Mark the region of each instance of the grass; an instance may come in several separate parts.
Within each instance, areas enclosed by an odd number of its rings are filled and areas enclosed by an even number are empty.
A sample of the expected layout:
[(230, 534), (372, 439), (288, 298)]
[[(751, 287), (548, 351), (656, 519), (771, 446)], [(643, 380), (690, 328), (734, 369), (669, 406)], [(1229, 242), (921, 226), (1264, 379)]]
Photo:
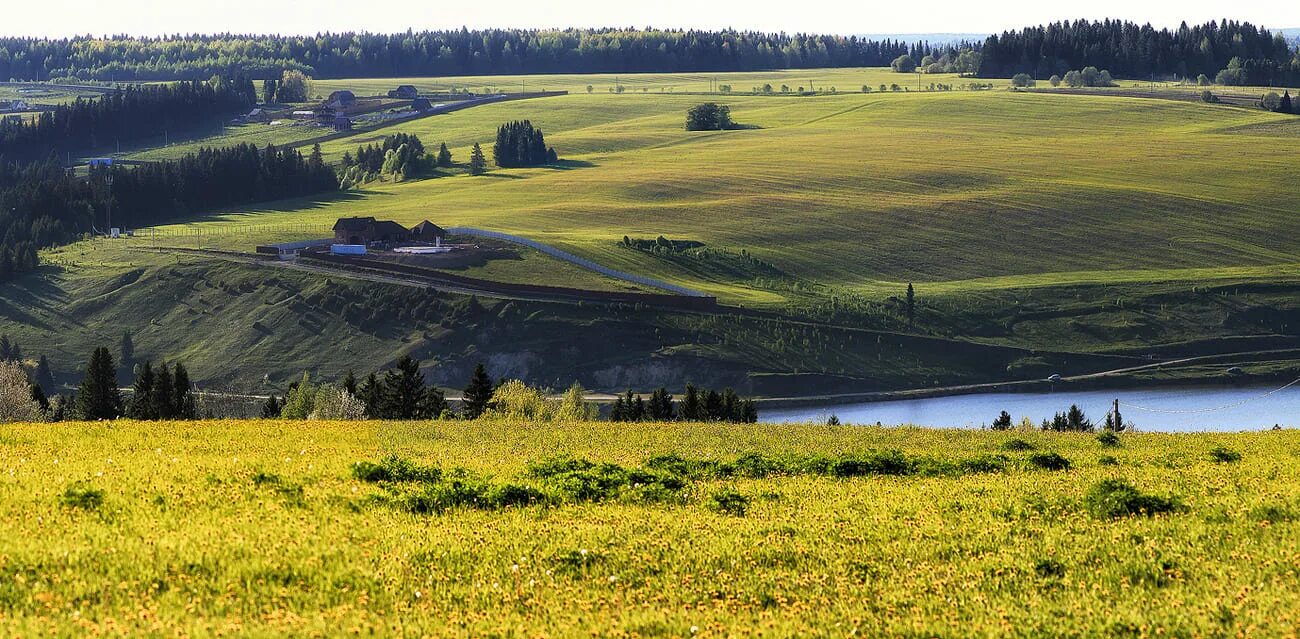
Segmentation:
[[(760, 629), (767, 635), (855, 633), (868, 636), (1279, 635), (1291, 630), (1294, 610), (1295, 503), (1299, 503), (1295, 431), (1226, 435), (1126, 435), (1124, 449), (1104, 451), (1090, 435), (775, 425), (444, 423), (302, 423), (227, 421), (210, 423), (8, 425), (0, 453), (0, 624), (9, 634), (164, 634), (270, 636), (289, 634), (566, 635), (719, 636), (737, 628)], [(1003, 454), (1009, 463), (936, 474), (788, 472), (788, 460), (868, 458), (884, 453), (903, 459), (959, 463)], [(1017, 438), (1074, 461), (1071, 470), (1052, 472), (1022, 464), (1031, 453), (1002, 450)], [(403, 508), (396, 496), (427, 496), (436, 485), (441, 508)], [(1214, 464), (1208, 453), (1218, 446), (1243, 452), (1239, 464)], [(454, 498), (481, 494), (500, 500), (492, 509)], [(94, 490), (95, 510), (65, 504)], [(728, 465), (757, 471), (723, 475), (714, 470)], [(649, 491), (649, 477), (668, 492)]]

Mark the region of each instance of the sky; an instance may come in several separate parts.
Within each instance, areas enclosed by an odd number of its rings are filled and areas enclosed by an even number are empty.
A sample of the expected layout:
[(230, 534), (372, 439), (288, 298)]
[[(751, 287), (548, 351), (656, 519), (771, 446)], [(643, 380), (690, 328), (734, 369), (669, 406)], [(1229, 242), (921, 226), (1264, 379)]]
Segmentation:
[(116, 34), (147, 35), (224, 32), (309, 34), (324, 31), (362, 30), (378, 32), (469, 27), (556, 27), (645, 26), (850, 34), (988, 33), (1064, 19), (1113, 17), (1173, 28), (1184, 20), (1191, 24), (1226, 18), (1248, 21), (1275, 29), (1300, 27), (1300, 3), (1289, 0), (1154, 0), (1088, 0), (1065, 8), (1040, 0), (927, 0), (923, 2), (844, 0), (554, 0), (381, 0), (375, 3), (350, 0), (41, 0), (15, 2), (0, 14), (0, 34), (49, 37)]

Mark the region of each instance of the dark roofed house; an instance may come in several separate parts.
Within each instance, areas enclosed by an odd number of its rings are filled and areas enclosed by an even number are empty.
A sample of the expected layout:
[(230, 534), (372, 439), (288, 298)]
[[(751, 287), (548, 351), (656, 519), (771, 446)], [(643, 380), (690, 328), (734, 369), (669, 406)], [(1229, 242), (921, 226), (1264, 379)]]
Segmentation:
[(349, 108), (355, 105), (357, 100), (355, 95), (352, 91), (346, 90), (338, 90), (329, 94), (326, 103), (337, 108)]
[(414, 99), (418, 97), (418, 91), (415, 86), (407, 84), (409, 85), (400, 85), (394, 90), (388, 91), (388, 97), (396, 99)]
[(334, 130), (340, 132), (353, 130), (353, 123), (350, 118), (343, 114), (336, 114), (334, 118), (333, 125)]
[(422, 112), (432, 110), (432, 103), (426, 98), (418, 98), (412, 101), (411, 108), (413, 111)]
[(427, 220), (424, 220), (411, 229), (410, 236), (413, 241), (432, 243), (439, 246), (445, 238), (447, 234), (445, 230)]
[(333, 227), (336, 242), (348, 244), (392, 243), (404, 241), (409, 237), (410, 231), (396, 222), (376, 219), (372, 217), (353, 217), (349, 218), (340, 218)]

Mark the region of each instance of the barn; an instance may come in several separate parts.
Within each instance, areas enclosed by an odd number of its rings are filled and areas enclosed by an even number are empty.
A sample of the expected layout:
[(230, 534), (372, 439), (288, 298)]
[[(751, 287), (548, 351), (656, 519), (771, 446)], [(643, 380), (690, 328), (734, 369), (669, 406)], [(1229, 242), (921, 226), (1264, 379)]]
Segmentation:
[(386, 220), (377, 220), (373, 217), (352, 217), (339, 219), (333, 227), (335, 240), (341, 243), (348, 244), (395, 243), (409, 239), (410, 231), (403, 226), (395, 222)]
[(436, 245), (440, 245), (446, 236), (446, 231), (432, 222), (425, 220), (413, 227), (410, 233), (410, 239), (413, 241), (429, 243)]

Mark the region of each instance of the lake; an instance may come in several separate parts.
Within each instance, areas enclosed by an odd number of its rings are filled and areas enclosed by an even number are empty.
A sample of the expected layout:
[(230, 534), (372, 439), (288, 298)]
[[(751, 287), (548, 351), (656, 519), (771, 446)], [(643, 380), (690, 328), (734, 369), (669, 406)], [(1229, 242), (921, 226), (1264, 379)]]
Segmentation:
[(846, 404), (763, 410), (760, 417), (762, 422), (823, 422), (831, 415), (837, 416), (842, 424), (911, 424), (933, 427), (979, 428), (990, 423), (1004, 410), (1012, 415), (1014, 424), (1027, 416), (1036, 424), (1068, 409), (1071, 404), (1078, 404), (1093, 422), (1100, 426), (1116, 397), (1120, 400), (1123, 417), (1140, 431), (1155, 432), (1234, 431), (1271, 429), (1276, 424), (1285, 428), (1300, 426), (1300, 385), (1274, 392), (1277, 387), (1251, 388), (1196, 387), (1040, 393), (994, 393), (854, 404)]

